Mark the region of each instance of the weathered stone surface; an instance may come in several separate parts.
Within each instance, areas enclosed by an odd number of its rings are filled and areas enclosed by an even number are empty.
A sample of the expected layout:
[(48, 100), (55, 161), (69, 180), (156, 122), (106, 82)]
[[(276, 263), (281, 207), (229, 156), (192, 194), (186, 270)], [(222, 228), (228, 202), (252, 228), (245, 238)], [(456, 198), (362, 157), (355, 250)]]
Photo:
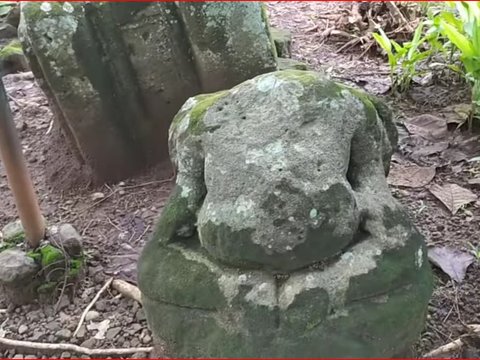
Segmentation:
[(271, 27), (270, 29), (272, 38), (274, 42), (276, 48), (277, 56), (281, 58), (291, 58), (291, 53), (292, 35), (288, 30)]
[(177, 169), (176, 187), (159, 220), (154, 237), (146, 246), (139, 263), (139, 280), (148, 322), (154, 334), (168, 343), (176, 356), (240, 357), (389, 357), (401, 353), (414, 342), (422, 329), (432, 285), (431, 274), (422, 237), (389, 192), (385, 176), (397, 140), (389, 109), (377, 99), (326, 79), (314, 72), (288, 70), (262, 75), (226, 91), (190, 98), (174, 119), (170, 131), (170, 152)]
[(16, 39), (11, 41), (0, 49), (0, 60), (1, 70), (3, 75), (12, 73), (28, 71), (30, 70), (27, 60), (23, 52), (20, 42)]
[(82, 255), (82, 239), (80, 235), (76, 230), (71, 224), (61, 224), (58, 229), (58, 236), (60, 244), (59, 244), (69, 255), (74, 257), (78, 257)]
[(278, 58), (277, 60), (278, 66), (278, 70), (308, 70), (308, 68), (306, 64), (301, 62), (297, 60), (292, 59)]
[(0, 39), (6, 39), (15, 38), (17, 35), (17, 29), (13, 26), (9, 24), (1, 24), (0, 27)]
[(38, 270), (38, 268), (33, 259), (27, 256), (24, 252), (17, 250), (12, 250), (8, 249), (0, 253), (0, 282), (4, 284), (17, 284), (21, 285), (24, 281), (33, 278)]
[(33, 71), (52, 106), (57, 119), (79, 158), (91, 166), (101, 180), (116, 180), (127, 176), (148, 164), (168, 158), (167, 133), (172, 118), (188, 97), (201, 93), (226, 89), (256, 75), (276, 69), (275, 51), (270, 38), (265, 16), (259, 3), (115, 3), (31, 3), (22, 3), (22, 19), (19, 32)]
[(38, 274), (39, 268), (32, 258), (28, 257), (24, 252), (17, 250), (12, 250), (11, 249), (0, 252), (0, 294), (5, 297), (8, 302), (19, 305), (31, 302), (35, 298), (36, 276)]
[(6, 224), (2, 229), (2, 233), (3, 241), (6, 243), (13, 244), (17, 244), (23, 242), (25, 239), (25, 234), (24, 229), (20, 220), (16, 220), (16, 221)]

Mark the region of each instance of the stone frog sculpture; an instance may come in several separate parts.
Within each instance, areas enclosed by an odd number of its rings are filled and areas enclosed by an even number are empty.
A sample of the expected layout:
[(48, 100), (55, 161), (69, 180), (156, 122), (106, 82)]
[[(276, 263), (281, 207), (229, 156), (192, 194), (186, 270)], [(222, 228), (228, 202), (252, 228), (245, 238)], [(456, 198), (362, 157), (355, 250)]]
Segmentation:
[(258, 76), (226, 91), (189, 98), (175, 118), (169, 132), (170, 153), (177, 170), (176, 186), (160, 217), (154, 236), (146, 246), (139, 263), (139, 282), (149, 325), (157, 339), (162, 339), (176, 356), (237, 357), (385, 357), (403, 354), (417, 338), (422, 329), (432, 286), (431, 274), (422, 237), (390, 194), (386, 181), (390, 160), (397, 138), (389, 109), (380, 101), (364, 93), (333, 82), (314, 72), (287, 70)]

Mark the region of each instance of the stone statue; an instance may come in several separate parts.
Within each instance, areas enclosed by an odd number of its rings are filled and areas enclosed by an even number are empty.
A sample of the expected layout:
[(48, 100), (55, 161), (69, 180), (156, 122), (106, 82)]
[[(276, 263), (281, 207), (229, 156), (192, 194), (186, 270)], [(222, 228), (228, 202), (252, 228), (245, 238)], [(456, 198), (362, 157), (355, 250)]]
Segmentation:
[(154, 163), (168, 159), (167, 133), (172, 119), (186, 100), (194, 95), (227, 89), (257, 75), (277, 70), (276, 54), (264, 9), (260, 2), (124, 2), (120, 3), (98, 2), (26, 2), (21, 5), (22, 20), (19, 29), (19, 35), (34, 74), (47, 97), (60, 127), (78, 158), (92, 169), (97, 180), (115, 181), (125, 178)]
[(402, 354), (416, 341), (423, 326), (432, 287), (431, 273), (422, 237), (391, 195), (386, 182), (386, 175), (397, 138), (389, 109), (380, 101), (364, 93), (333, 82), (314, 72), (287, 70), (260, 75), (229, 90), (190, 98), (175, 117), (169, 132), (170, 153), (177, 170), (176, 186), (159, 220), (154, 236), (144, 249), (139, 265), (139, 282), (149, 325), (157, 338), (162, 339), (176, 356), (238, 357), (387, 357)]

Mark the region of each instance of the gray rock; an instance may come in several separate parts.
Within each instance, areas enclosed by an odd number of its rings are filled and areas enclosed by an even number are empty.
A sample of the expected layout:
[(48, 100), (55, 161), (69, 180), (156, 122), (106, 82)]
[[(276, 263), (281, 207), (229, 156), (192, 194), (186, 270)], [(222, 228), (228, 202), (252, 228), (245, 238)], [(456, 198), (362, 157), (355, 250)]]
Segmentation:
[(95, 307), (98, 311), (103, 312), (107, 310), (108, 306), (106, 300), (99, 300), (95, 303)]
[(29, 337), (29, 340), (34, 341), (38, 341), (44, 338), (46, 333), (38, 329), (34, 329), (32, 336)]
[(18, 329), (18, 334), (21, 335), (22, 335), (28, 331), (28, 327), (25, 325), (23, 324), (19, 326)]
[(25, 239), (25, 233), (22, 225), (20, 220), (19, 220), (9, 223), (2, 228), (2, 232), (3, 240), (5, 243), (16, 244), (23, 242)]
[(177, 170), (176, 186), (159, 219), (154, 236), (144, 248), (139, 262), (138, 279), (145, 311), (155, 340), (164, 339), (177, 357), (392, 357), (411, 347), (422, 331), (432, 288), (432, 276), (423, 239), (403, 209), (390, 194), (386, 177), (397, 138), (389, 109), (381, 101), (362, 92), (334, 82), (315, 72), (288, 70), (258, 76), (229, 90), (188, 99), (171, 125), (169, 143), (172, 160)]
[(127, 333), (131, 335), (133, 335), (138, 332), (145, 328), (141, 325), (137, 323), (133, 323), (135, 324), (131, 324), (126, 330)]
[(71, 338), (72, 334), (72, 333), (70, 330), (66, 329), (62, 329), (58, 331), (55, 334), (56, 337), (61, 340), (67, 340)]
[(0, 283), (6, 285), (14, 285), (19, 287), (23, 284), (31, 282), (39, 270), (38, 266), (33, 259), (27, 256), (23, 251), (10, 249), (0, 253)]
[(308, 68), (306, 64), (299, 61), (293, 59), (289, 59), (279, 58), (278, 61), (278, 69), (281, 70), (307, 70)]
[(29, 65), (18, 40), (14, 38), (11, 42), (0, 49), (0, 60), (2, 67), (2, 72), (4, 75), (9, 74), (28, 71), (30, 70)]
[(61, 358), (71, 358), (71, 353), (67, 352), (64, 352), (61, 354)]
[(141, 321), (145, 321), (146, 320), (145, 313), (143, 309), (139, 309), (135, 314), (135, 320), (139, 322)]
[(58, 234), (59, 240), (61, 245), (69, 255), (74, 257), (78, 257), (82, 255), (82, 240), (80, 235), (71, 224), (61, 224), (58, 229)]
[(83, 342), (82, 342), (81, 346), (83, 347), (90, 348), (95, 348), (96, 343), (96, 339), (94, 338), (90, 338)]
[(150, 335), (145, 335), (142, 339), (142, 343), (147, 344), (151, 343), (152, 339)]
[(108, 329), (106, 333), (106, 339), (112, 340), (120, 333), (121, 329), (120, 327), (115, 327)]
[(17, 28), (19, 24), (20, 18), (20, 4), (15, 4), (17, 5), (14, 5), (7, 15), (6, 20), (7, 23), (11, 25), (15, 28)]
[[(43, 89), (74, 151), (84, 162), (92, 167), (99, 180), (111, 180), (122, 179), (156, 161), (166, 160), (168, 156), (167, 142), (169, 125), (174, 115), (189, 96), (228, 88), (254, 76), (276, 69), (275, 52), (267, 27), (267, 20), (261, 4), (257, 2), (234, 3), (220, 2), (185, 3), (177, 2), (124, 3), (121, 8), (106, 6), (93, 2), (88, 3), (76, 2), (69, 3), (68, 12), (61, 3), (52, 3), (50, 11), (43, 11), (39, 2), (22, 4), (22, 22), (19, 27), (19, 35), (24, 45), (35, 75)], [(48, 41), (47, 32), (56, 41)], [(69, 96), (65, 96), (65, 88), (69, 88)], [(122, 81), (118, 82), (118, 74), (122, 74)], [(119, 94), (112, 98), (111, 93)]]
[(147, 358), (147, 353), (141, 352), (138, 352), (134, 353), (131, 357), (131, 358), (136, 359), (143, 359)]
[(53, 332), (59, 331), (62, 327), (60, 323), (57, 321), (51, 321), (47, 323), (45, 327), (50, 331)]
[(15, 38), (17, 35), (17, 29), (13, 26), (9, 24), (3, 24), (1, 25), (0, 26), (0, 38), (3, 39)]
[(82, 325), (77, 333), (75, 337), (79, 339), (84, 339), (86, 334), (86, 330), (85, 325)]
[(88, 311), (85, 317), (86, 322), (87, 321), (91, 321), (96, 319), (100, 317), (100, 313), (99, 313), (96, 311), (90, 310), (92, 311)]

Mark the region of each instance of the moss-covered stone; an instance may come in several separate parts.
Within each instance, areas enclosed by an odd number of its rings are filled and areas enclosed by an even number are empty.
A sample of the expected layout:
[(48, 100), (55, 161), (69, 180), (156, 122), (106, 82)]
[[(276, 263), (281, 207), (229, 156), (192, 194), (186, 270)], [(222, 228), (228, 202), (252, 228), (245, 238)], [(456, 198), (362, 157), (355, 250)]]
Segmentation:
[(220, 91), (215, 93), (206, 95), (200, 95), (195, 98), (196, 103), (190, 112), (190, 119), (189, 132), (195, 135), (201, 134), (205, 130), (204, 125), (202, 121), (206, 111), (212, 107), (224, 97), (229, 93), (226, 91)]
[(370, 96), (336, 83), (315, 72), (287, 70), (262, 75), (236, 86), (217, 99), (208, 95), (191, 99), (183, 106), (170, 132), (172, 159), (178, 168), (176, 187), (163, 212), (153, 237), (142, 252), (138, 276), (149, 324), (155, 336), (167, 341), (176, 357), (392, 357), (407, 349), (420, 334), (432, 286), (424, 241), (390, 193), (383, 168), (389, 163), (392, 148), (386, 127), (392, 120), (381, 102), (370, 100)]
[(4, 60), (7, 59), (13, 55), (23, 55), (23, 51), (22, 46), (19, 40), (15, 39), (2, 48), (0, 50), (0, 60)]
[(306, 64), (297, 60), (291, 59), (278, 58), (278, 70), (282, 71), (283, 70), (301, 70), (305, 71), (309, 69), (308, 68)]
[(276, 69), (275, 57), (259, 3), (183, 3), (165, 2), (111, 4), (94, 2), (75, 2), (69, 3), (32, 2), (22, 4), (22, 23), (19, 27), (19, 33), (36, 78), (48, 98), (57, 120), (78, 158), (91, 167), (98, 181), (112, 181), (125, 178), (154, 163), (168, 159), (167, 134), (170, 123), (186, 99), (201, 93), (209, 93), (229, 88), (247, 79)]
[(25, 241), (26, 237), (24, 229), (20, 220), (18, 220), (5, 225), (2, 229), (3, 242), (7, 245), (14, 245), (19, 244)]
[(65, 256), (63, 252), (59, 249), (51, 245), (47, 245), (40, 248), (41, 262), (42, 268), (48, 268), (59, 264), (60, 263), (64, 263)]

